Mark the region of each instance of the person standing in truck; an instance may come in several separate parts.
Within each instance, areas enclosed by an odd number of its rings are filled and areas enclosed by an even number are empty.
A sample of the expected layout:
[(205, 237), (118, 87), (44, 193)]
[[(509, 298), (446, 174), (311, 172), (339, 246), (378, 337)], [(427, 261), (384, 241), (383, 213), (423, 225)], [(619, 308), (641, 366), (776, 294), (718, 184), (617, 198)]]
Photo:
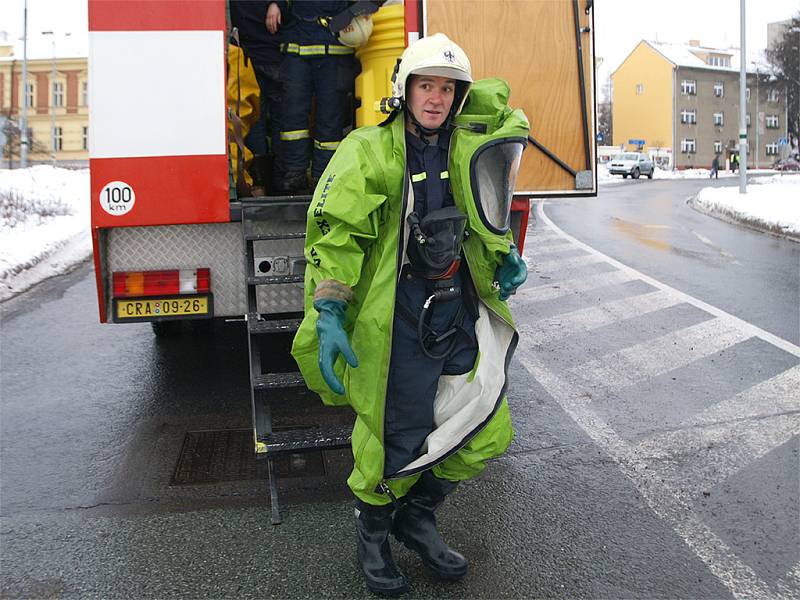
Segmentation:
[(252, 63), (260, 91), (260, 118), (251, 128), (245, 142), (254, 155), (252, 171), (254, 176), (254, 186), (268, 193), (274, 178), (274, 164), (279, 142), (278, 125), (280, 120), (278, 112), (281, 103), (282, 93), (279, 71), (282, 58), (278, 33), (280, 25), (281, 3), (275, 1), (231, 0), (230, 5), (231, 24), (238, 29), (239, 43)]
[[(316, 184), (351, 123), (348, 101), (358, 69), (354, 48), (342, 44), (329, 28), (329, 22), (334, 16), (347, 10), (349, 2), (342, 0), (306, 0), (288, 3), (288, 18), (279, 18), (280, 6), (271, 3), (267, 13), (268, 22), (280, 27), (281, 50), (283, 57), (280, 72), (280, 79), (283, 85), (283, 98), (278, 135), (280, 142), (277, 164), (276, 192), (288, 194), (307, 193)], [(314, 105), (314, 127), (312, 136), (310, 124), (313, 99)], [(311, 180), (306, 176), (310, 161), (311, 167)]]
[(392, 76), (392, 95), (383, 105), (395, 109), (382, 125), (354, 130), (342, 142), (323, 174), (308, 211), (306, 247), (305, 316), (291, 350), (309, 387), (329, 405), (349, 404), (357, 415), (352, 437), (355, 468), (347, 481), (356, 498), (357, 557), (369, 590), (392, 595), (406, 590), (409, 584), (391, 557), (389, 533), (420, 555), (423, 563), (440, 579), (459, 580), (468, 573), (468, 560), (445, 543), (436, 527), (435, 511), (460, 482), (481, 473), (488, 459), (504, 453), (514, 436), (506, 397), (507, 371), (518, 338), (506, 301), (527, 278), (527, 267), (513, 243), (509, 225), (514, 182), (530, 127), (523, 113), (508, 106), (509, 87), (502, 79), (488, 79), (473, 83), (470, 62), (463, 50), (441, 33), (419, 40), (405, 50)]

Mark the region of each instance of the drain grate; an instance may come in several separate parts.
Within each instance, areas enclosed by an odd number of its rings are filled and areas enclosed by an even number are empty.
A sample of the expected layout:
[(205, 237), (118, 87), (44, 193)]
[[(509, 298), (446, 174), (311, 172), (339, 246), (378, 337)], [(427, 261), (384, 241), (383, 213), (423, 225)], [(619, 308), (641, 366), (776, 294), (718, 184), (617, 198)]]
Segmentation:
[[(172, 479), (172, 485), (183, 485), (264, 479), (268, 479), (267, 461), (257, 461), (253, 448), (253, 432), (248, 429), (234, 430), (193, 431), (186, 434)], [(278, 477), (321, 477), (326, 475), (324, 459), (321, 452), (284, 455), (276, 457), (273, 462)]]

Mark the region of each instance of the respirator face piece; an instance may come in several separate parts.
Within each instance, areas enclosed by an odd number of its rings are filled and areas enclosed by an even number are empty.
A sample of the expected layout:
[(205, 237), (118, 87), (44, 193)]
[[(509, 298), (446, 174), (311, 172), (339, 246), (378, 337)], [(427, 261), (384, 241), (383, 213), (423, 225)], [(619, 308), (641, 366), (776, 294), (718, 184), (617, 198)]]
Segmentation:
[(479, 214), (485, 226), (495, 233), (505, 234), (510, 226), (510, 216), (512, 200), (523, 151), (525, 147), (525, 139), (507, 138), (493, 141), (479, 148), (472, 158), (470, 174), (473, 194)]

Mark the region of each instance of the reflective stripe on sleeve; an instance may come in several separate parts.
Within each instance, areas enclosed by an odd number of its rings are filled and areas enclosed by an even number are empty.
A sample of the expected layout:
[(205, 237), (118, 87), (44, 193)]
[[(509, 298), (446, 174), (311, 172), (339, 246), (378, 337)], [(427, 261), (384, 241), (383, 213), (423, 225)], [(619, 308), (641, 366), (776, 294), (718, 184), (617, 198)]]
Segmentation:
[(345, 46), (334, 45), (330, 45), (328, 48), (328, 55), (349, 55), (354, 53), (355, 49), (351, 47)]
[(449, 179), (449, 171), (446, 170), (440, 173), (440, 179)]
[(281, 141), (292, 141), (306, 139), (310, 138), (310, 133), (308, 129), (303, 130), (281, 131), (279, 135)]
[(414, 174), (411, 175), (411, 181), (415, 183), (418, 182), (422, 181), (426, 179), (426, 175), (425, 171), (420, 173)]
[(347, 55), (354, 54), (355, 49), (346, 46), (319, 44), (313, 45), (301, 45), (294, 43), (285, 43), (280, 45), (280, 50), (285, 53), (290, 54), (295, 54), (306, 57), (311, 56), (338, 55)]

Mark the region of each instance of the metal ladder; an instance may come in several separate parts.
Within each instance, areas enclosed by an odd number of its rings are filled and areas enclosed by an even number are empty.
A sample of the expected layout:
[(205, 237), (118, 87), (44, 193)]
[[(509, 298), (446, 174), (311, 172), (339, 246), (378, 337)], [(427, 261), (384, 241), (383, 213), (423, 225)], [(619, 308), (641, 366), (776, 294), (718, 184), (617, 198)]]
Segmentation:
[[(272, 395), (288, 388), (306, 387), (299, 371), (283, 372), (265, 371), (262, 363), (259, 338), (280, 333), (295, 333), (303, 319), (302, 296), (292, 309), (260, 314), (258, 302), (259, 287), (303, 283), (305, 262), (302, 258), (302, 247), (297, 251), (300, 256), (285, 255), (287, 243), (305, 238), (306, 211), (310, 203), (310, 196), (247, 198), (241, 202), (241, 217), (244, 247), (248, 342), (250, 362), (250, 379), (254, 440), (257, 459), (267, 461), (268, 469), (272, 524), (281, 523), (274, 458), (283, 455), (345, 448), (350, 446), (351, 427), (314, 427), (274, 431), (269, 401)], [(268, 273), (257, 272), (255, 246), (257, 241), (270, 255), (262, 262)]]

